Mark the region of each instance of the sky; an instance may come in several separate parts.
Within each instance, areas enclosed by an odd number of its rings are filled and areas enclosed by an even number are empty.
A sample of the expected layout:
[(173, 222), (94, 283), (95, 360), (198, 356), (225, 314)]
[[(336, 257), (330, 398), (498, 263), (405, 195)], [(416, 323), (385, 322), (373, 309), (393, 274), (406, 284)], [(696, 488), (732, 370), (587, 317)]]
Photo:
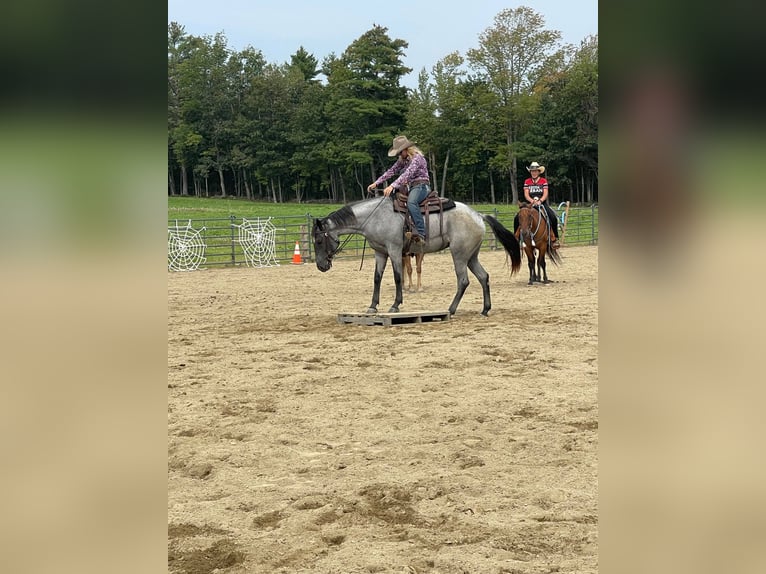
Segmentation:
[(546, 28), (561, 32), (563, 42), (578, 45), (586, 36), (598, 33), (598, 0), (524, 0), (518, 4), (501, 0), (476, 0), (454, 3), (443, 0), (408, 0), (400, 3), (370, 2), (352, 0), (168, 0), (168, 22), (174, 21), (184, 26), (187, 33), (198, 36), (223, 32), (231, 49), (240, 50), (249, 45), (262, 52), (267, 62), (277, 64), (286, 63), (301, 46), (321, 63), (324, 58), (334, 52), (339, 57), (351, 43), (375, 25), (385, 26), (391, 39), (401, 39), (409, 43), (403, 63), (414, 70), (403, 78), (402, 84), (410, 88), (416, 88), (418, 74), (424, 67), (428, 72), (441, 59), (456, 50), (464, 56), (469, 49), (478, 47), (480, 33), (493, 26), (495, 16), (504, 9), (526, 5), (543, 16)]

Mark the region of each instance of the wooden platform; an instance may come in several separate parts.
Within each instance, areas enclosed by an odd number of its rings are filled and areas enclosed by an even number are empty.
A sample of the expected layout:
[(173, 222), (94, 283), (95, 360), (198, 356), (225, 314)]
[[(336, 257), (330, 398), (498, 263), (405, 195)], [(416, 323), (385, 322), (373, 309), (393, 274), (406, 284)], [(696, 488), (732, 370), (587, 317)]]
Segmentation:
[(415, 312), (385, 313), (368, 314), (366, 313), (339, 313), (337, 317), (338, 323), (343, 324), (353, 324), (371, 326), (379, 325), (382, 326), (390, 326), (419, 323), (438, 322), (449, 321), (450, 315), (448, 311), (441, 311), (437, 312), (429, 311), (417, 311)]

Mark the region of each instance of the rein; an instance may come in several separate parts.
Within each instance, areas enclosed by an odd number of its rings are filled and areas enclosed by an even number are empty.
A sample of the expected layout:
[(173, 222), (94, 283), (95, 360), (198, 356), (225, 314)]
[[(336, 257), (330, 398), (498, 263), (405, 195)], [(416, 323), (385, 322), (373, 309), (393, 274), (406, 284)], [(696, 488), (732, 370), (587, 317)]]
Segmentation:
[(535, 210), (538, 212), (538, 220), (537, 225), (534, 231), (531, 231), (531, 226), (530, 228), (531, 238), (534, 239), (541, 227), (543, 219), (544, 218), (546, 222), (546, 225), (548, 225), (548, 217), (547, 212), (541, 205), (540, 207), (534, 206), (530, 206), (526, 209)]
[[(349, 234), (344, 240), (332, 254), (331, 257), (335, 257), (339, 253), (340, 253), (347, 243), (351, 240), (352, 234)], [(365, 219), (360, 226), (360, 230), (363, 229), (367, 222), (372, 216), (378, 208), (383, 202), (382, 200), (369, 214)], [(361, 270), (364, 258), (367, 240), (363, 235), (364, 239), (362, 259), (360, 266), (360, 270)], [(328, 233), (324, 232), (324, 233), (327, 238)]]
[[(365, 255), (367, 241), (366, 236), (362, 236), (364, 237), (362, 257), (360, 263), (360, 267), (359, 269), (361, 272), (363, 264)], [(377, 209), (383, 202), (382, 200), (370, 213), (360, 227), (362, 229), (369, 219)], [(393, 197), (393, 192), (392, 194), (388, 197)]]
[(542, 224), (543, 218), (545, 218), (546, 219), (546, 223), (547, 225), (547, 213), (545, 209), (543, 208), (538, 208), (538, 212), (539, 216), (538, 219), (538, 223), (534, 233), (536, 236)]
[(361, 258), (359, 271), (363, 270), (362, 269), (363, 264), (365, 255), (366, 245), (367, 242), (366, 237), (364, 239), (362, 256)]

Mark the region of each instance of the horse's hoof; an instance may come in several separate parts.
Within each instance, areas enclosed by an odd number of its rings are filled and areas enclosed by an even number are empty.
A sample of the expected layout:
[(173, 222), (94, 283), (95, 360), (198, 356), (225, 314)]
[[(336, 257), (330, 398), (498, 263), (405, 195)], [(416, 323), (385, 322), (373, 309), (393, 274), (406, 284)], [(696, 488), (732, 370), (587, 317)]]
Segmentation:
[(369, 307), (366, 312), (368, 314), (375, 314), (378, 312), (376, 307)]
[(392, 306), (389, 310), (388, 312), (391, 313), (397, 313), (399, 312), (399, 308), (394, 306)]
[(488, 311), (483, 311), (481, 312), (481, 316), (485, 317), (489, 317), (488, 316), (489, 311), (487, 310)]

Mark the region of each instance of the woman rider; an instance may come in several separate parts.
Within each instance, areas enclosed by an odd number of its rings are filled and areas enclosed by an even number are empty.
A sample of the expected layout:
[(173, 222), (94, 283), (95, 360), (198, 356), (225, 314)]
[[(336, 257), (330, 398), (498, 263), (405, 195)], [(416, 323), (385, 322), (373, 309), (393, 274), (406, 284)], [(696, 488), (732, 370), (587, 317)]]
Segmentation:
[[(541, 176), (545, 172), (545, 167), (533, 161), (527, 169), (531, 177), (526, 179), (524, 183), (524, 194), (527, 201), (534, 207), (543, 206), (547, 213), (553, 235), (552, 238), (552, 247), (557, 250), (560, 246), (558, 239), (558, 218), (556, 214), (547, 202), (549, 190), (547, 180)], [(517, 232), (519, 226), (518, 213), (514, 219), (514, 233)]]
[(420, 149), (416, 147), (415, 143), (408, 140), (406, 136), (398, 136), (394, 138), (392, 147), (388, 152), (389, 157), (399, 156), (396, 162), (374, 182), (368, 186), (368, 191), (372, 191), (376, 186), (392, 177), (398, 175), (398, 178), (384, 189), (384, 196), (388, 197), (394, 189), (410, 189), (407, 198), (408, 209), (417, 232), (411, 235), (411, 241), (416, 242), (426, 240), (426, 232), (424, 219), (420, 209), (420, 204), (430, 192), (428, 169), (427, 161)]

